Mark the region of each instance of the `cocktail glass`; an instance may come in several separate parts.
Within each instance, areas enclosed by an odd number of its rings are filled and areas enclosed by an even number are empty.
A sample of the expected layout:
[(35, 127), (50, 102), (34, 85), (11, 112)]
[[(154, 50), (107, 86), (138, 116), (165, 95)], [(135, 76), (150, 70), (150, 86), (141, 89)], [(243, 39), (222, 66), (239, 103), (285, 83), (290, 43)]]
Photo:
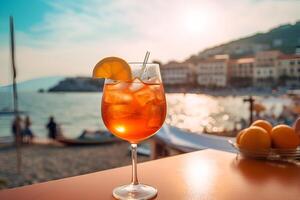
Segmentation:
[(149, 199), (155, 197), (157, 194), (157, 189), (148, 185), (139, 183), (137, 175), (137, 144), (152, 136), (160, 129), (164, 122), (166, 115), (166, 103), (165, 96), (160, 73), (159, 65), (157, 64), (129, 63), (131, 70), (133, 79), (130, 81), (117, 81), (109, 79), (106, 79), (104, 84), (101, 110), (104, 123), (108, 130), (118, 137), (129, 142), (131, 145), (132, 169), (132, 179), (130, 184), (118, 187), (113, 190), (113, 196), (118, 199)]

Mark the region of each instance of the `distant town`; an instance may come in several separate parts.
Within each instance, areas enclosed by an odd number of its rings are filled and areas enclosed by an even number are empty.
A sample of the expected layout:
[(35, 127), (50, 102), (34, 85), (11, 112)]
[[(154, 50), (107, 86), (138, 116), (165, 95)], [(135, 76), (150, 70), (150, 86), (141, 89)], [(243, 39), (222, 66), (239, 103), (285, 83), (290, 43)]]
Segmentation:
[(178, 86), (208, 87), (212, 88), (237, 87), (249, 87), (253, 86), (258, 87), (275, 87), (279, 86), (296, 87), (300, 87), (300, 47), (297, 47), (294, 54), (285, 54), (277, 50), (261, 51), (258, 52), (253, 56), (238, 58), (231, 58), (229, 54), (209, 56), (201, 59), (196, 63), (182, 62), (184, 63), (170, 62), (164, 65), (162, 65), (161, 70), (163, 82), (167, 87)]

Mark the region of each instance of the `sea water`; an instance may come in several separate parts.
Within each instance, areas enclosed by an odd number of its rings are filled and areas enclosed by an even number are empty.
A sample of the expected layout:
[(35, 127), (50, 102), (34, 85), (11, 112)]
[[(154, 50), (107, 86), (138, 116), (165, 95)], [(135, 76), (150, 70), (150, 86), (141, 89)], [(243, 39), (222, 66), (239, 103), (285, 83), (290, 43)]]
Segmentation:
[[(32, 129), (35, 135), (39, 137), (47, 137), (47, 131), (45, 126), (50, 116), (54, 116), (56, 121), (60, 126), (65, 137), (76, 137), (80, 135), (83, 130), (104, 130), (106, 129), (102, 121), (100, 109), (102, 93), (48, 93), (26, 92), (19, 92), (19, 110), (27, 112), (23, 116), (29, 115), (32, 122)], [(188, 94), (176, 93), (166, 95), (168, 108), (166, 122), (168, 124), (199, 133), (203, 132), (204, 128), (210, 132), (215, 132), (227, 130), (232, 130), (236, 125), (240, 123), (242, 119), (248, 120), (249, 116), (249, 104), (243, 102), (244, 96), (226, 96), (218, 97), (202, 94)], [(278, 116), (281, 113), (283, 105), (290, 105), (292, 100), (282, 97), (261, 97), (255, 97), (256, 101), (262, 103), (266, 108), (265, 114)], [(0, 115), (0, 136), (7, 136), (11, 135), (11, 122), (14, 116), (8, 115)], [(0, 93), (0, 111), (13, 108), (12, 93)]]

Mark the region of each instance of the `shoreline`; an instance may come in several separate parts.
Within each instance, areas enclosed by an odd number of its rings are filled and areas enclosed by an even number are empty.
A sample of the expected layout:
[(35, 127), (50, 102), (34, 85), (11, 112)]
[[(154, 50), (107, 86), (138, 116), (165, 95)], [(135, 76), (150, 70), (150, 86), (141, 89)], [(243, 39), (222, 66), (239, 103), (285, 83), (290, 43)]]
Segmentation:
[[(164, 87), (166, 95), (167, 94), (204, 94), (214, 96), (250, 96), (248, 95), (257, 96), (278, 96), (283, 95), (287, 93), (289, 89), (284, 87), (280, 87), (276, 89), (274, 89), (267, 87), (256, 87), (234, 88), (229, 87), (223, 88), (201, 88), (183, 87), (177, 86), (179, 87), (170, 87), (166, 86)], [(68, 93), (72, 94), (73, 93), (92, 93), (90, 94), (97, 93), (103, 93), (100, 91), (84, 91), (80, 90), (76, 91), (62, 90), (58, 90), (60, 91), (46, 91), (40, 94), (46, 93), (61, 94)]]
[[(190, 87), (182, 87), (180, 86), (176, 87), (172, 87), (166, 86), (164, 87), (166, 95), (167, 94), (204, 94), (214, 96), (250, 96), (248, 95), (257, 96), (280, 96), (286, 94), (289, 90), (289, 88), (283, 87), (278, 87), (277, 89), (273, 89), (269, 87), (253, 87), (235, 88), (231, 87), (221, 88), (209, 88), (201, 87), (203, 88), (197, 87), (198, 88)], [(42, 95), (43, 94), (74, 94), (78, 93), (87, 94), (98, 94), (103, 92), (98, 90), (97, 91), (85, 90), (69, 90), (65, 90), (49, 91), (45, 90), (44, 92), (34, 91), (20, 91), (20, 93), (38, 93)], [(8, 92), (0, 92), (1, 93), (10, 93)]]

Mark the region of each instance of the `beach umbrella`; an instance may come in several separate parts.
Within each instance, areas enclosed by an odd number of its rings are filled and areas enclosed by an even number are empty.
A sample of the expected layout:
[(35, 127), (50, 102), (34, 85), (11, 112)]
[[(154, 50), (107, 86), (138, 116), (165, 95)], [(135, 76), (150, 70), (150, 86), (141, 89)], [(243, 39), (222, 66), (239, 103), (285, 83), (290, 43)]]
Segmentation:
[(249, 125), (251, 125), (253, 121), (253, 109), (255, 100), (252, 96), (251, 94), (248, 98), (244, 98), (243, 101), (244, 102), (248, 102), (249, 104), (249, 115), (250, 113), (249, 120)]
[(266, 108), (263, 104), (259, 103), (254, 103), (254, 111), (258, 113), (262, 112), (266, 110)]
[(297, 105), (292, 108), (292, 112), (296, 114), (300, 114), (300, 105)]

